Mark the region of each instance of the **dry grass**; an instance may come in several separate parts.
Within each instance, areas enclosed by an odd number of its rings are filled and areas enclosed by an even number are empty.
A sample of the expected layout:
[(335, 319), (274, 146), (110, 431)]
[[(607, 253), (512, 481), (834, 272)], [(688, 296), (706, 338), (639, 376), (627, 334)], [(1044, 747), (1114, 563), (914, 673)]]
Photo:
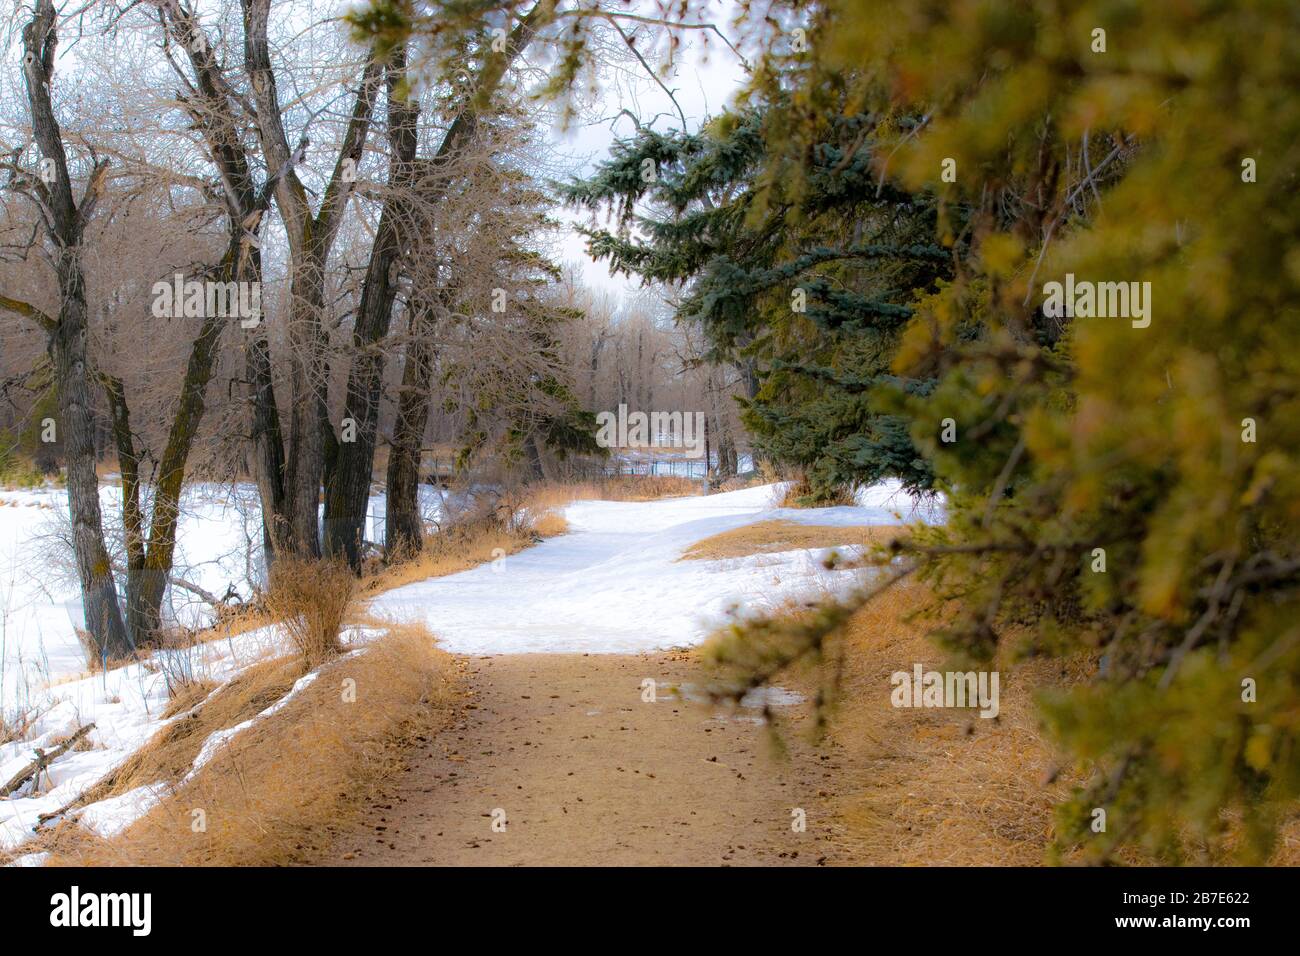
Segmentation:
[(280, 622), (308, 666), (314, 666), (338, 654), (342, 650), (339, 636), (345, 619), (352, 608), (358, 589), (357, 578), (344, 562), (336, 561), (322, 561), (310, 562), (282, 557), (272, 565), (265, 605), (272, 617)]
[(736, 475), (723, 480), (717, 487), (718, 492), (728, 492), (740, 490), (762, 484), (769, 484), (778, 479), (767, 480), (761, 472), (753, 471), (740, 475)]
[(853, 489), (846, 487), (839, 488), (830, 497), (816, 501), (812, 500), (813, 488), (805, 477), (795, 477), (780, 501), (780, 507), (791, 508), (845, 506), (851, 506), (857, 504)]
[(480, 527), (455, 529), (425, 538), (423, 549), (411, 557), (375, 569), (363, 577), (360, 588), (362, 594), (368, 596), (419, 581), (461, 572), (506, 555), (514, 554), (536, 542), (531, 534), (508, 531), (500, 527)]
[(217, 681), (205, 679), (196, 679), (178, 687), (172, 692), (168, 703), (162, 714), (162, 719), (170, 719), (193, 709), (212, 693), (220, 685)]
[(209, 627), (197, 631), (193, 637), (196, 643), (212, 640), (222, 640), (277, 623), (270, 611), (260, 601), (246, 604), (238, 604), (221, 608), (216, 621)]
[(834, 807), (844, 825), (844, 836), (862, 862), (896, 865), (1034, 865), (1043, 863), (1053, 829), (1054, 805), (1068, 793), (1065, 778), (1046, 783), (1054, 753), (1039, 728), (1033, 701), (1033, 689), (1047, 682), (1079, 679), (1086, 673), (1083, 665), (1066, 666), (1041, 662), (1000, 669), (1000, 709), (996, 719), (981, 719), (976, 711), (892, 707), (890, 676), (920, 663), (927, 669), (946, 669), (942, 652), (926, 637), (926, 624), (908, 619), (928, 596), (922, 585), (904, 583), (867, 605), (852, 619), (841, 640), (848, 661), (834, 734), (857, 781)]
[[(950, 661), (926, 634), (934, 623), (915, 619), (915, 613), (931, 599), (923, 584), (903, 582), (866, 605), (851, 620), (837, 643), (844, 656), (841, 691), (828, 732), (829, 754), (841, 783), (828, 799), (835, 839), (845, 850), (843, 855), (859, 865), (1044, 865), (1055, 830), (1055, 807), (1082, 779), (1057, 765), (1058, 755), (1039, 725), (1034, 695), (1041, 688), (1082, 683), (1095, 672), (1090, 659), (1044, 660), (995, 665), (1000, 673), (999, 713), (995, 719), (982, 719), (975, 710), (893, 707), (890, 676), (920, 663), (927, 670), (949, 670)], [(1283, 823), (1271, 865), (1300, 864), (1300, 813)], [(1139, 865), (1157, 862), (1132, 849), (1120, 855), (1120, 862)], [(811, 674), (797, 674), (781, 682), (814, 691)], [(1081, 853), (1065, 855), (1065, 862), (1083, 861)]]
[(558, 536), (567, 532), (568, 528), (567, 520), (561, 515), (551, 512), (547, 512), (536, 519), (533, 524), (534, 531), (542, 538), (548, 538)]
[[(929, 635), (939, 621), (919, 614), (934, 607), (927, 586), (907, 578), (867, 602), (826, 644), (821, 662), (805, 659), (775, 675), (771, 682), (798, 690), (812, 700), (837, 676), (821, 753), (822, 770), (835, 780), (821, 794), (836, 858), (858, 865), (1044, 865), (1053, 834), (1055, 806), (1068, 795), (1072, 777), (1056, 771), (1055, 751), (1039, 726), (1034, 696), (1041, 686), (1084, 680), (1091, 671), (1088, 661), (990, 665), (1000, 673), (997, 717), (981, 719), (977, 708), (894, 707), (892, 675), (900, 671), (910, 674), (917, 663), (925, 670), (979, 670), (950, 661)], [(789, 603), (779, 612), (795, 618), (813, 613), (809, 607)], [(757, 542), (768, 546), (769, 538), (760, 535)], [(721, 548), (728, 555), (741, 549)]]
[(302, 658), (294, 656), (268, 660), (249, 667), (214, 694), (215, 685), (194, 684), (171, 701), (163, 716), (183, 715), (162, 729), (142, 747), (83, 796), (81, 803), (88, 803), (123, 794), (138, 787), (177, 783), (188, 773), (207, 738), (213, 733), (251, 719), (283, 697), (308, 669)]
[(844, 526), (806, 525), (784, 520), (769, 520), (713, 535), (691, 545), (683, 554), (680, 560), (715, 560), (794, 550), (849, 546), (887, 545), (907, 529), (900, 526)]
[(597, 485), (600, 500), (631, 501), (646, 501), (674, 497), (694, 496), (699, 494), (701, 489), (701, 480), (675, 476), (621, 476), (607, 479)]
[(528, 486), (526, 490), (526, 500), (544, 508), (561, 507), (576, 500), (647, 501), (665, 498), (698, 495), (701, 490), (701, 481), (677, 476), (618, 476), (586, 481), (562, 482), (543, 482)]
[[(311, 862), (328, 844), (331, 830), (351, 817), (383, 779), (403, 770), (406, 748), (437, 733), (449, 721), (459, 679), (453, 659), (435, 648), (431, 636), (421, 627), (397, 626), (358, 654), (331, 661), (287, 706), (239, 733), (188, 782), (178, 788), (118, 837), (107, 841), (67, 822), (43, 840), (53, 865), (279, 865)], [(302, 667), (300, 660), (269, 662), (252, 682), (269, 691)], [(188, 736), (204, 738), (206, 729), (229, 725), (206, 714), (233, 688), (226, 688), (207, 700), (199, 715), (204, 731), (196, 726)], [(193, 810), (203, 809), (205, 828), (195, 833)], [(151, 773), (167, 767), (156, 758)]]

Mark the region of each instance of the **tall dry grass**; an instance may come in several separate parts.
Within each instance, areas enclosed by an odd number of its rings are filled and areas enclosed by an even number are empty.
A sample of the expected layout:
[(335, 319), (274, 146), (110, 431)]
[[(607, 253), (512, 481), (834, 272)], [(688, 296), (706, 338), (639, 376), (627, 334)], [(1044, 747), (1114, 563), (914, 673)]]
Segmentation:
[(815, 508), (839, 506), (851, 506), (856, 503), (855, 490), (850, 486), (840, 486), (819, 497), (815, 494), (811, 483), (805, 475), (796, 475), (782, 497), (779, 507), (790, 508)]
[(282, 556), (272, 564), (265, 606), (270, 615), (282, 625), (302, 658), (310, 668), (335, 656), (342, 651), (340, 635), (348, 613), (352, 610), (359, 587), (358, 579), (343, 561), (308, 561)]
[[(258, 720), (234, 737), (190, 780), (171, 790), (152, 810), (114, 839), (102, 839), (69, 821), (44, 837), (37, 848), (50, 851), (49, 865), (263, 866), (312, 863), (329, 847), (333, 830), (355, 816), (381, 780), (401, 771), (409, 747), (427, 740), (450, 722), (459, 693), (460, 670), (452, 658), (435, 648), (431, 635), (420, 626), (398, 625), (358, 653), (331, 661), (319, 669), (319, 676), (279, 711)], [(231, 689), (225, 687), (207, 702), (186, 737), (203, 738), (235, 716), (209, 713)], [(268, 662), (267, 670), (249, 683), (277, 693), (302, 661)], [(185, 757), (176, 753), (174, 762), (158, 759), (147, 774), (169, 768), (174, 779)]]
[(665, 498), (698, 495), (701, 491), (701, 481), (677, 476), (635, 476), (629, 475), (565, 482), (540, 482), (526, 486), (521, 495), (524, 502), (543, 509), (562, 507), (576, 500), (647, 501)]

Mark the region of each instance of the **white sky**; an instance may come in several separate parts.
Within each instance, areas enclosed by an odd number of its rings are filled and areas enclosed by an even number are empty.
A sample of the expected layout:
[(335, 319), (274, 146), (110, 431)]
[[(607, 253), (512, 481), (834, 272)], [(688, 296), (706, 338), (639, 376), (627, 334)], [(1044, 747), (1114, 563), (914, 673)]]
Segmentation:
[[(637, 75), (612, 77), (601, 85), (599, 109), (604, 119), (598, 122), (574, 121), (566, 132), (555, 128), (550, 134), (565, 163), (579, 176), (605, 158), (614, 139), (631, 137), (636, 131), (631, 119), (618, 113), (623, 108), (636, 115), (641, 123), (664, 133), (682, 125), (669, 96), (637, 65)], [(698, 129), (703, 120), (725, 108), (744, 83), (745, 74), (737, 55), (713, 35), (706, 50), (699, 31), (689, 31), (672, 73), (661, 78), (681, 107), (692, 131)], [(640, 287), (640, 280), (611, 276), (604, 262), (594, 263), (586, 254), (584, 237), (575, 230), (563, 238), (560, 260), (577, 265), (586, 283), (597, 291), (606, 291), (616, 302)], [(730, 3), (720, 7), (714, 21), (732, 43), (737, 43), (730, 25)], [(565, 212), (563, 218), (574, 223), (590, 221), (590, 213)], [(653, 67), (656, 61), (646, 53)]]

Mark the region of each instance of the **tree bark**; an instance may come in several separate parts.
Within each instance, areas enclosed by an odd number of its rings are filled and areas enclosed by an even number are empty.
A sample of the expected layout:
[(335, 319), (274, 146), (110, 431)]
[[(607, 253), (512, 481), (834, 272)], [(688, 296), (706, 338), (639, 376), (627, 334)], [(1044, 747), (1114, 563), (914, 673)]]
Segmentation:
[(368, 58), (331, 178), (314, 217), (306, 190), (295, 170), (306, 147), (305, 140), (291, 150), (285, 132), (267, 35), (270, 0), (241, 0), (244, 25), (245, 67), (252, 88), (259, 138), (272, 178), (270, 184), (285, 227), (292, 272), (288, 338), (291, 350), (288, 449), (283, 468), (282, 526), (271, 536), (281, 548), (305, 557), (319, 557), (321, 550), (318, 516), (325, 461), (325, 429), (329, 429), (323, 315), (325, 311), (325, 270), (354, 183), (343, 171), (360, 163), (383, 70), (374, 56)]
[(411, 341), (408, 347), (397, 416), (386, 475), (386, 516), (385, 553), (388, 558), (412, 554), (422, 550), (423, 526), (418, 503), (419, 471), (423, 439), (427, 427), (430, 404), (430, 389), (435, 357), (433, 335), (435, 322), (432, 309), (426, 304), (413, 305), (410, 327)]
[[(401, 187), (412, 182), (410, 171), (416, 155), (418, 112), (414, 106), (401, 106), (396, 122), (391, 119), (395, 100), (392, 83), (405, 72), (405, 50), (396, 53), (401, 75), (390, 65), (390, 187), (395, 187), (386, 201), (368, 267), (354, 338), (357, 353), (349, 378), (347, 415), (357, 424), (356, 443), (341, 446), (337, 472), (326, 510), (326, 552), (345, 555), (351, 566), (357, 567), (375, 448), (384, 355), (372, 346), (387, 333), (396, 290), (390, 270), (401, 254)], [(397, 428), (400, 446), (392, 449), (387, 473), (386, 554), (420, 550), (423, 531), (418, 509), (419, 455), (428, 416), (428, 376), (432, 361), (431, 348), (415, 338), (408, 350)], [(510, 33), (503, 50), (488, 53), (479, 72), (477, 84), (443, 137), (430, 163), (435, 167), (448, 163), (475, 133), (480, 115), (489, 107), (510, 64), (554, 15), (555, 0), (540, 0)], [(421, 202), (436, 202), (446, 185), (437, 184), (421, 193)], [(408, 374), (422, 383), (408, 386)]]
[(380, 223), (371, 250), (353, 334), (354, 359), (349, 374), (344, 415), (355, 430), (354, 441), (339, 443), (335, 470), (327, 492), (325, 523), (325, 552), (331, 555), (343, 555), (353, 569), (358, 569), (376, 445), (385, 355), (379, 344), (388, 335), (397, 289), (395, 268), (401, 258), (403, 221), (406, 217), (406, 192), (413, 185), (418, 136), (419, 103), (404, 89), (406, 77), (406, 50), (399, 46), (387, 65), (389, 159), (388, 190), (381, 212)]
[(31, 21), (23, 29), (23, 71), (34, 138), (43, 158), (52, 162), (53, 175), (38, 195), (44, 203), (46, 236), (53, 246), (60, 298), (59, 318), (50, 331), (48, 350), (56, 376), (67, 463), (67, 482), (74, 554), (81, 588), (86, 629), (105, 658), (126, 657), (133, 649), (120, 612), (113, 574), (104, 540), (95, 461), (95, 425), (90, 399), (90, 367), (87, 356), (88, 317), (81, 253), (82, 234), (103, 185), (105, 164), (95, 166), (80, 206), (74, 201), (61, 132), (54, 115), (50, 94), (57, 34), (55, 26), (56, 14), (51, 0), (37, 0)]

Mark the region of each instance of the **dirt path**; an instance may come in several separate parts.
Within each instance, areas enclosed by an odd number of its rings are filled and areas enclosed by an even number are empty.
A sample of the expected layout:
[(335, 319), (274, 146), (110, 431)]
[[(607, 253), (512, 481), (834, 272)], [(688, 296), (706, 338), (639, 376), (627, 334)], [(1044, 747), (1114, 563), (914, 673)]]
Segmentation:
[[(766, 731), (748, 710), (724, 716), (683, 698), (675, 687), (699, 680), (698, 666), (685, 654), (601, 655), (533, 655), (468, 658), (467, 681), (471, 692), (454, 724), (410, 757), (408, 766), (363, 812), (360, 824), (340, 831), (327, 862), (349, 865), (816, 865), (835, 861), (834, 837), (821, 810), (836, 759), (831, 754), (814, 752), (804, 742), (805, 704), (780, 708), (787, 739), (794, 737), (787, 759), (774, 757)], [(642, 680), (656, 679), (656, 703), (642, 701)], [(792, 829), (792, 808), (806, 811), (807, 831)], [(505, 832), (493, 831), (493, 810), (505, 811)]]

